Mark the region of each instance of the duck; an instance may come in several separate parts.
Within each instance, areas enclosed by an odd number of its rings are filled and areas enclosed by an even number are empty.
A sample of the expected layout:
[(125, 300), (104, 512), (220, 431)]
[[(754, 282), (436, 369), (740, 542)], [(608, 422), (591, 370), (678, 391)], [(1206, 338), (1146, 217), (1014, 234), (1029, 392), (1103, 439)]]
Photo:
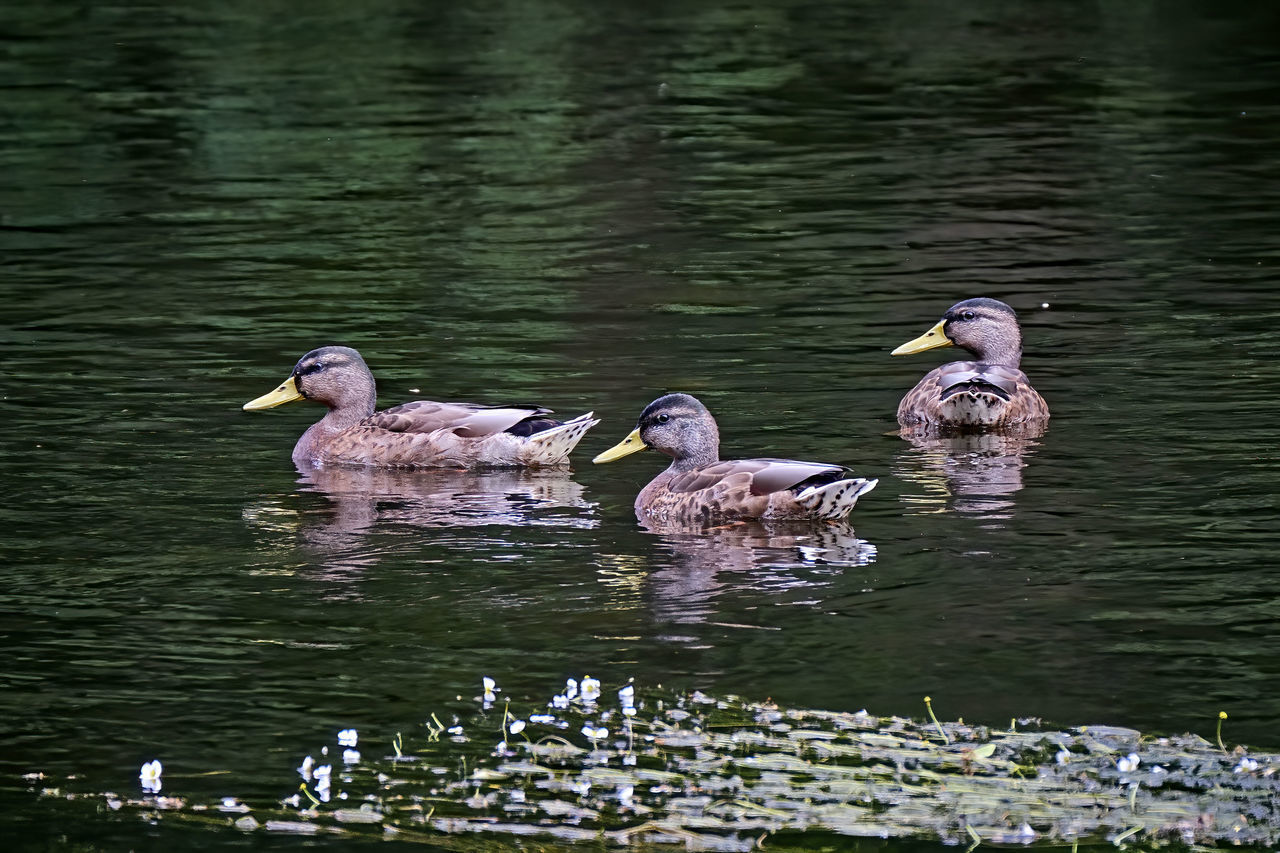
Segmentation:
[(593, 458), (594, 463), (608, 463), (650, 447), (672, 458), (670, 465), (640, 491), (633, 505), (637, 518), (643, 522), (699, 523), (708, 525), (727, 521), (756, 520), (840, 521), (848, 516), (860, 497), (876, 487), (878, 480), (856, 477), (847, 466), (774, 458), (720, 460), (717, 422), (703, 403), (687, 393), (669, 393), (653, 401), (643, 411), (634, 430), (618, 444)]
[(326, 405), (328, 412), (301, 435), (291, 454), (296, 467), (343, 465), (389, 468), (516, 466), (527, 467), (562, 466), (587, 431), (599, 422), (590, 412), (566, 421), (552, 419), (552, 410), (539, 406), (492, 406), (462, 402), (413, 401), (376, 412), (376, 384), (372, 373), (358, 351), (347, 346), (323, 346), (302, 355), (285, 381), (274, 390), (242, 405), (245, 411), (260, 411), (302, 399)]
[(1022, 337), (1016, 313), (1008, 304), (992, 298), (981, 297), (963, 300), (953, 305), (934, 326), (922, 335), (894, 349), (891, 356), (907, 355), (942, 347), (956, 346), (974, 355), (976, 361), (953, 361), (932, 370), (900, 401), (896, 419), (904, 427), (939, 427), (980, 430), (1011, 425), (1042, 424), (1049, 419), (1049, 407), (1021, 369)]

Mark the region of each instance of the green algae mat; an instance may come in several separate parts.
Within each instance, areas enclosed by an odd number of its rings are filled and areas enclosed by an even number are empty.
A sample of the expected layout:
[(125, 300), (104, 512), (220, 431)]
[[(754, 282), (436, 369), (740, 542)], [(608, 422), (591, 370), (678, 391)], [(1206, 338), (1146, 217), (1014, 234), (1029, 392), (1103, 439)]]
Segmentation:
[[(354, 729), (338, 733), (338, 742), (299, 759), (299, 788), (266, 805), (229, 798), (213, 803), (192, 802), (164, 787), (162, 765), (143, 767), (144, 795), (92, 794), (113, 810), (156, 820), (218, 824), (246, 833), (282, 833), (412, 840), (458, 849), (595, 845), (725, 851), (840, 848), (842, 838), (918, 838), (971, 847), (985, 844), (1068, 847), (1102, 843), (1125, 847), (1274, 846), (1280, 839), (1280, 756), (1233, 748), (1193, 735), (1155, 737), (1116, 727), (1050, 728), (1034, 720), (1012, 721), (1008, 728), (785, 707), (728, 696), (603, 688), (586, 677), (539, 707), (504, 698), (487, 678), (481, 696), (429, 715), (421, 730), (382, 744), (361, 743)], [(69, 796), (40, 778), (45, 795)]]

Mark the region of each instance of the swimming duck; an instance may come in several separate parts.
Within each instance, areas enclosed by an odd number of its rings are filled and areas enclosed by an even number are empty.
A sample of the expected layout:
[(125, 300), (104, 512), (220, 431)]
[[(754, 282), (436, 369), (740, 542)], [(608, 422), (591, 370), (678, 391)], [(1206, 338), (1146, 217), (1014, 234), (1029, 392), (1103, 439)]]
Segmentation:
[(896, 356), (917, 353), (936, 348), (955, 345), (973, 354), (978, 360), (950, 362), (931, 371), (901, 400), (896, 418), (903, 426), (988, 427), (1043, 422), (1049, 418), (1048, 406), (1019, 367), (1022, 351), (1021, 331), (1014, 310), (1003, 302), (988, 298), (973, 298), (954, 304), (936, 325), (919, 337), (896, 348), (890, 355)]
[(564, 422), (547, 417), (552, 411), (538, 406), (487, 406), (470, 403), (422, 401), (410, 402), (375, 413), (376, 389), (374, 378), (359, 352), (347, 346), (325, 346), (306, 353), (280, 387), (243, 405), (243, 409), (252, 411), (272, 408), (302, 398), (327, 405), (329, 412), (302, 435), (291, 454), (296, 465), (344, 464), (383, 467), (553, 466), (567, 464), (567, 455), (597, 421), (590, 412)]
[(673, 458), (669, 467), (650, 482), (637, 496), (634, 506), (638, 519), (668, 522), (715, 522), (744, 519), (788, 519), (839, 520), (853, 510), (858, 498), (875, 487), (878, 480), (858, 478), (845, 466), (767, 458), (719, 460), (719, 430), (713, 417), (701, 402), (688, 394), (674, 393), (656, 399), (643, 411), (634, 430), (617, 445), (595, 457), (594, 463), (609, 462), (650, 447)]

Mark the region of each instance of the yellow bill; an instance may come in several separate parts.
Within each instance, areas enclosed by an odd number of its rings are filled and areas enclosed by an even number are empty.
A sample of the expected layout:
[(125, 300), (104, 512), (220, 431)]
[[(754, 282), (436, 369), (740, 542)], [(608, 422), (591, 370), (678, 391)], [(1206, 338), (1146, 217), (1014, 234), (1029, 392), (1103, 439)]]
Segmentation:
[(593, 460), (594, 463), (603, 463), (610, 462), (647, 448), (647, 445), (641, 440), (639, 426), (618, 444), (596, 456)]
[(913, 354), (936, 348), (950, 346), (954, 344), (945, 334), (944, 329), (946, 321), (944, 318), (928, 331), (922, 335), (898, 347), (891, 352), (892, 356)]
[(242, 408), (249, 411), (269, 409), (299, 399), (303, 399), (303, 395), (299, 392), (294, 375), (290, 375), (281, 386), (270, 392), (244, 404)]

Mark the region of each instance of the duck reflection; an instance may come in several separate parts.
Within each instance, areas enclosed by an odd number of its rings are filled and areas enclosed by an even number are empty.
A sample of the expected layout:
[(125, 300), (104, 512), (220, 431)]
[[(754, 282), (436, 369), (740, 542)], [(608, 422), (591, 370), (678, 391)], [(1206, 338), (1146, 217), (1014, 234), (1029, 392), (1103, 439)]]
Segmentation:
[(951, 510), (996, 520), (1009, 518), (1015, 505), (1013, 495), (1023, 488), (1022, 470), (1026, 465), (1026, 457), (1033, 455), (1045, 431), (1043, 423), (1005, 431), (965, 434), (947, 434), (932, 430), (903, 429), (898, 434), (913, 446), (898, 456), (895, 474), (905, 481), (924, 487), (924, 494), (904, 495), (903, 500), (912, 505), (918, 514)]
[(648, 576), (657, 616), (673, 623), (709, 622), (717, 610), (717, 599), (722, 592), (752, 590), (774, 594), (800, 588), (813, 588), (824, 584), (823, 574), (837, 575), (844, 567), (865, 566), (875, 561), (877, 552), (874, 544), (858, 538), (849, 524), (814, 524), (743, 521), (712, 528), (644, 525), (658, 537), (659, 549), (669, 552), (672, 558)]
[(593, 528), (599, 521), (581, 511), (594, 509), (596, 504), (584, 498), (584, 488), (564, 469), (437, 470), (433, 471), (362, 468), (301, 468), (300, 489), (324, 495), (332, 503), (332, 516), (326, 526), (345, 532), (361, 531), (377, 523), (389, 522), (424, 527), (460, 527), (492, 525)]
[(408, 470), (333, 467), (329, 468), (300, 468), (299, 492), (322, 495), (327, 504), (317, 509), (294, 509), (283, 501), (272, 501), (246, 508), (244, 517), (256, 528), (297, 531), (307, 545), (341, 560), (352, 568), (377, 561), (377, 554), (356, 546), (374, 527), (455, 528), (490, 526), (593, 528), (599, 523), (593, 512), (598, 504), (585, 498), (583, 487), (564, 469)]

